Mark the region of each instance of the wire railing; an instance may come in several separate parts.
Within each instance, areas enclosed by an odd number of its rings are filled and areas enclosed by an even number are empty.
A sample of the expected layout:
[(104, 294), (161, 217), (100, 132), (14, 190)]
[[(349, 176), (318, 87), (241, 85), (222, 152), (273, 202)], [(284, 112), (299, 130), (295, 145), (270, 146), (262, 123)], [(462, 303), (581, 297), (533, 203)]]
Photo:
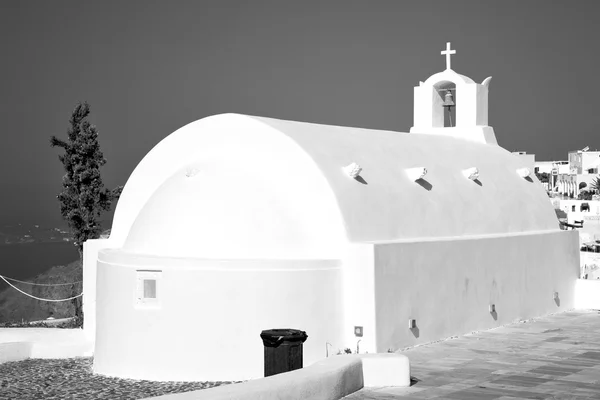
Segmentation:
[(83, 296), (83, 291), (78, 295), (63, 299), (48, 299), (35, 296), (22, 290), (11, 283), (10, 281), (26, 284), (40, 286), (60, 286), (73, 285), (82, 283), (82, 281), (79, 281), (71, 283), (44, 284), (39, 283), (29, 282), (19, 280), (12, 278), (10, 278), (0, 275), (0, 279), (4, 280), (8, 285), (22, 294), (34, 299), (41, 301), (52, 302), (59, 302), (70, 301), (79, 297)]

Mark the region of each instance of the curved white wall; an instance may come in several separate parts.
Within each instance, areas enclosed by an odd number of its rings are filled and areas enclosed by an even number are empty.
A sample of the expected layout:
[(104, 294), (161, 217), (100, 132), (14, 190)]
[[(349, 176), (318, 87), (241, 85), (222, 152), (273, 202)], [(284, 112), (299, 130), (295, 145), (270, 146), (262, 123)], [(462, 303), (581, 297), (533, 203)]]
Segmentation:
[[(283, 225), (277, 218), (290, 219), (299, 230), (291, 234), (301, 245), (299, 257), (339, 257), (339, 247), (345, 243), (345, 228), (333, 192), (315, 163), (295, 142), (270, 126), (253, 117), (235, 114), (221, 114), (192, 122), (168, 136), (151, 150), (138, 165), (127, 182), (115, 211), (110, 239), (115, 243), (124, 243), (128, 235), (127, 249), (139, 253), (145, 252), (151, 247), (151, 254), (165, 250), (161, 254), (170, 254), (168, 241), (185, 241), (185, 237), (193, 231), (196, 235), (204, 228), (204, 238), (214, 246), (194, 247), (196, 257), (263, 257), (276, 258), (280, 256), (271, 252), (259, 252), (231, 251), (237, 248), (229, 243), (224, 253), (217, 254), (222, 247), (213, 232), (217, 234), (226, 229), (229, 237), (236, 234), (235, 229), (250, 232), (242, 238), (253, 242), (253, 247), (272, 238), (271, 228)], [(162, 217), (163, 213), (170, 210), (175, 218), (182, 215), (186, 218), (168, 222)], [(316, 233), (312, 228), (315, 221), (319, 221), (318, 237), (314, 237), (311, 244), (301, 244)], [(189, 179), (179, 179), (194, 169), (198, 173)], [(296, 257), (297, 251), (291, 248), (283, 257)], [(179, 196), (194, 196), (187, 202)], [(200, 214), (208, 219), (201, 220), (193, 216)], [(227, 221), (233, 222), (232, 227), (224, 228)], [(246, 212), (255, 214), (249, 221)], [(145, 245), (148, 240), (154, 243), (150, 247)], [(163, 243), (155, 247), (154, 241)]]
[[(242, 380), (263, 377), (263, 344), (259, 335), (264, 329), (287, 328), (305, 330), (309, 336), (304, 345), (304, 362), (305, 366), (325, 357), (326, 341), (339, 348), (343, 315), (341, 303), (341, 271), (339, 262), (331, 260), (210, 260), (139, 257), (116, 250), (104, 250), (99, 253), (98, 271), (97, 326), (94, 371), (105, 375), (136, 379), (189, 381), (208, 380)], [(158, 309), (143, 309), (135, 307), (136, 269), (162, 270), (162, 280), (159, 284), (158, 295), (161, 305)]]
[(246, 131), (245, 142), (237, 141), (236, 150), (207, 153), (198, 156), (196, 162), (190, 162), (170, 177), (154, 192), (140, 212), (132, 226), (123, 247), (127, 251), (143, 254), (179, 257), (232, 258), (339, 258), (346, 240), (345, 229), (333, 194), (325, 179), (311, 160), (292, 141), (281, 135), (270, 138), (258, 132), (255, 136)]

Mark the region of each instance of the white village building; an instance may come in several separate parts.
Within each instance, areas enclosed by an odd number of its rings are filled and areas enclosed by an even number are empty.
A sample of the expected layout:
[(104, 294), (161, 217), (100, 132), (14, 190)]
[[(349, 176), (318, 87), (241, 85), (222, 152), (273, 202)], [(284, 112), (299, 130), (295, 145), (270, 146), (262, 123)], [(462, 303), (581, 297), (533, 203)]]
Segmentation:
[[(84, 293), (85, 330), (95, 342), (94, 371), (117, 377), (158, 380), (242, 380), (263, 377), (263, 345), (259, 335), (264, 329), (285, 328), (305, 330), (309, 337), (304, 344), (304, 366), (348, 348), (362, 352), (383, 352), (572, 308), (574, 285), (579, 273), (577, 231), (562, 231), (543, 187), (519, 159), (498, 145), (494, 131), (488, 124), (489, 77), (480, 84), (451, 70), (448, 51), (446, 69), (416, 86), (414, 124), (409, 133), (331, 126), (235, 114), (216, 115), (190, 123), (165, 138), (143, 158), (128, 180), (117, 206), (110, 238), (84, 243)], [(453, 123), (445, 123), (445, 111), (455, 111)], [(455, 108), (447, 107), (449, 97), (456, 103)], [(408, 320), (416, 320), (416, 327), (409, 329)]]
[(556, 171), (556, 191), (564, 195), (577, 198), (583, 189), (588, 191), (596, 179), (600, 177), (599, 173), (600, 165), (600, 151), (596, 150), (592, 151), (587, 147), (581, 150), (571, 151), (568, 154), (569, 166), (568, 170)]

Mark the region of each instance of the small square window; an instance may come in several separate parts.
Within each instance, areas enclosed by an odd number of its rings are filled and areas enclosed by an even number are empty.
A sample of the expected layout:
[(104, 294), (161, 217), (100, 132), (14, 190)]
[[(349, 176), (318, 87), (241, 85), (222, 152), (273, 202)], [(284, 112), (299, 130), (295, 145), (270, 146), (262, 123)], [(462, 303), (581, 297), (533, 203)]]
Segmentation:
[(162, 275), (162, 271), (156, 270), (136, 270), (135, 304), (136, 308), (160, 308), (161, 285)]
[(144, 279), (143, 296), (144, 299), (155, 299), (156, 297), (156, 280), (154, 279)]

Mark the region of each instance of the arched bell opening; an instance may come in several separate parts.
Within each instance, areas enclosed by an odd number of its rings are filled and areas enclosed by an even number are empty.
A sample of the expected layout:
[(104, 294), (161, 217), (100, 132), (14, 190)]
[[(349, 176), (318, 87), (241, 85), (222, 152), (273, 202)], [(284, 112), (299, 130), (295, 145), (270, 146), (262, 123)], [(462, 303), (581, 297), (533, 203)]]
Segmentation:
[(441, 81), (434, 85), (434, 89), (438, 95), (435, 98), (434, 105), (435, 109), (433, 110), (434, 114), (435, 127), (455, 127), (457, 122), (456, 118), (457, 96), (456, 83), (449, 81)]

